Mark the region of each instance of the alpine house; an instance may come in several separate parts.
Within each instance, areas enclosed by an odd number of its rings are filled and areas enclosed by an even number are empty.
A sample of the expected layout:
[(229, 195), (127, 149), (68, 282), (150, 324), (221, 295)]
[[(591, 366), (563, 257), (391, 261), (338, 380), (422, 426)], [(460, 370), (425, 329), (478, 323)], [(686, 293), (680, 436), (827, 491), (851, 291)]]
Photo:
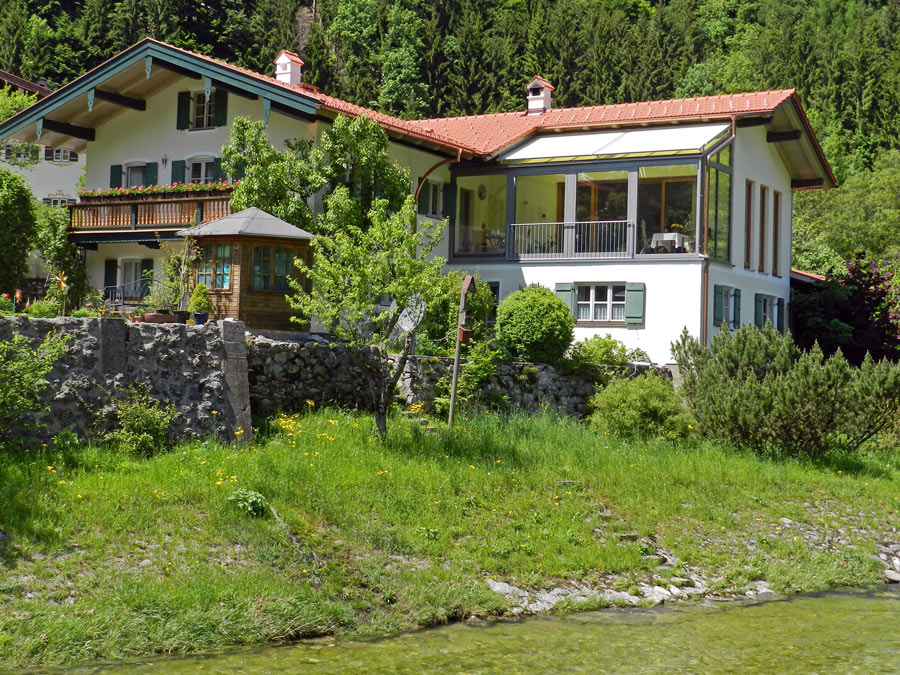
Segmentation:
[[(548, 287), (567, 303), (576, 319), (576, 339), (605, 332), (663, 363), (671, 361), (670, 344), (685, 327), (702, 340), (747, 321), (784, 328), (789, 309), (792, 191), (833, 187), (836, 182), (793, 89), (686, 99), (558, 109), (552, 107), (552, 84), (537, 76), (528, 83), (524, 111), (408, 122), (333, 98), (302, 82), (302, 60), (288, 51), (276, 56), (274, 76), (263, 75), (147, 38), (1, 124), (0, 136), (87, 153), (86, 198), (71, 207), (72, 239), (85, 248), (92, 284), (126, 296), (144, 271), (158, 268), (159, 242), (177, 238), (177, 231), (229, 215), (230, 178), (223, 175), (219, 158), (235, 116), (266, 120), (268, 137), (278, 146), (293, 138), (316, 140), (338, 115), (368, 115), (390, 136), (392, 158), (410, 170), (422, 222), (451, 221), (440, 251), (450, 268), (479, 273), (500, 298), (531, 283)], [(233, 289), (229, 272), (234, 260), (253, 260), (253, 277), (242, 306), (284, 287), (271, 281), (270, 251), (241, 252), (238, 240), (210, 251), (201, 274), (215, 281), (210, 296), (224, 308)], [(116, 187), (209, 183), (204, 191), (133, 194)]]

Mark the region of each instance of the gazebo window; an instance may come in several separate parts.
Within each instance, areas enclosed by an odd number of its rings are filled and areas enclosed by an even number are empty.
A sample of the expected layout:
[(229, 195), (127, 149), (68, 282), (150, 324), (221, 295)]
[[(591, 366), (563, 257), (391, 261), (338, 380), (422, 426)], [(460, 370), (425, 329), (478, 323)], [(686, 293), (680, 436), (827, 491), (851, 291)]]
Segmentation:
[(252, 290), (259, 291), (272, 290), (282, 292), (290, 290), (287, 280), (290, 275), (294, 255), (290, 249), (281, 247), (258, 246), (253, 249), (253, 263)]
[(231, 264), (231, 247), (228, 243), (202, 246), (203, 253), (198, 268), (198, 283), (203, 283), (210, 289), (230, 290)]

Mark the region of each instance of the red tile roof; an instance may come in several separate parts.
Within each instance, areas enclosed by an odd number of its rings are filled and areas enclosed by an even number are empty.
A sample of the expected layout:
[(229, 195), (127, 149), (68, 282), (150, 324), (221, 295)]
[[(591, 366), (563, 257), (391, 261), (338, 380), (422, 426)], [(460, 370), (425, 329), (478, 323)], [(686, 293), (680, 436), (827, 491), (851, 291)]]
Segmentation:
[(411, 123), (422, 128), (428, 128), (467, 146), (478, 154), (491, 155), (510, 144), (539, 129), (543, 130), (639, 124), (648, 122), (724, 118), (774, 112), (780, 106), (795, 95), (793, 89), (647, 102), (551, 109), (540, 115), (527, 115), (525, 111), (519, 112), (420, 120)]
[(488, 157), (537, 130), (633, 125), (657, 122), (725, 118), (773, 112), (792, 97), (799, 102), (793, 89), (644, 102), (551, 109), (541, 114), (528, 115), (526, 111), (407, 121), (320, 93), (316, 88), (306, 84), (292, 85), (226, 62), (147, 38), (162, 45), (229, 68), (249, 76), (301, 94), (316, 101), (327, 110), (351, 116), (366, 115), (390, 132), (466, 153)]

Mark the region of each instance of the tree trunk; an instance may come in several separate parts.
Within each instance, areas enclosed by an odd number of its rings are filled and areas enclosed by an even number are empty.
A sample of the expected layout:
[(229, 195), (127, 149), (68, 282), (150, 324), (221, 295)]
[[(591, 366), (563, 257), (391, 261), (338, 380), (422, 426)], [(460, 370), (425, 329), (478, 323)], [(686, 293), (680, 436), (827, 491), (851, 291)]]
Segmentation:
[(386, 435), (387, 429), (386, 425), (387, 409), (383, 401), (381, 401), (376, 404), (375, 417), (376, 429), (377, 435), (380, 441), (384, 440)]

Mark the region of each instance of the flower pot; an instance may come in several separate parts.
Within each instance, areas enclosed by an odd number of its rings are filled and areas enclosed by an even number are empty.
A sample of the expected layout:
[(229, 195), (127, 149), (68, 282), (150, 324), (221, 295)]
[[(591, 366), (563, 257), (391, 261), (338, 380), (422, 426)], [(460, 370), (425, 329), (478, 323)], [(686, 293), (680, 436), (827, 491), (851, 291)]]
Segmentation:
[(174, 323), (178, 321), (174, 315), (170, 314), (165, 314), (157, 312), (145, 313), (143, 317), (144, 322), (151, 323)]
[(185, 324), (190, 316), (190, 313), (186, 311), (177, 310), (173, 313), (177, 318), (179, 323)]
[(208, 321), (209, 317), (209, 313), (203, 312), (205, 313), (195, 312), (193, 314), (193, 318), (195, 325), (203, 325)]

